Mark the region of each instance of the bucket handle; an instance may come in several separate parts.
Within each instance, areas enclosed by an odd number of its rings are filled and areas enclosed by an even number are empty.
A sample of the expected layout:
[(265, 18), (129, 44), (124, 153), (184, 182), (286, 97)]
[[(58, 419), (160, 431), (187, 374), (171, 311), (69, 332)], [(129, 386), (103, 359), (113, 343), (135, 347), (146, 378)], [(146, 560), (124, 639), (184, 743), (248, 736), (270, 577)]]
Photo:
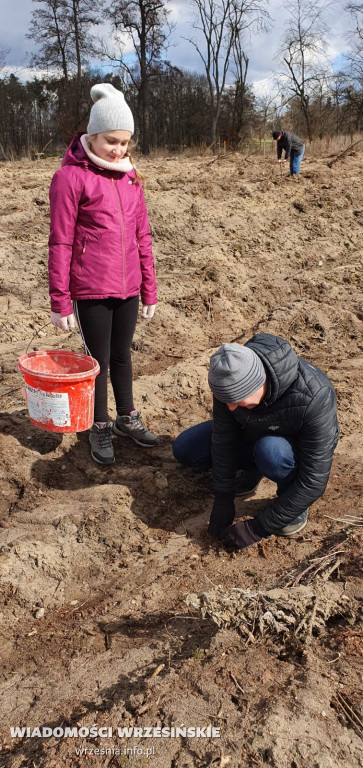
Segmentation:
[[(85, 340), (81, 332), (74, 328), (75, 329), (70, 329), (70, 333), (79, 336), (82, 342), (86, 355), (90, 357), (92, 361), (93, 368), (96, 369), (98, 364), (96, 360), (93, 357), (89, 349), (86, 344)], [(29, 348), (40, 331), (52, 324), (51, 322), (47, 322), (39, 328), (36, 331), (28, 344), (26, 351), (27, 355)]]

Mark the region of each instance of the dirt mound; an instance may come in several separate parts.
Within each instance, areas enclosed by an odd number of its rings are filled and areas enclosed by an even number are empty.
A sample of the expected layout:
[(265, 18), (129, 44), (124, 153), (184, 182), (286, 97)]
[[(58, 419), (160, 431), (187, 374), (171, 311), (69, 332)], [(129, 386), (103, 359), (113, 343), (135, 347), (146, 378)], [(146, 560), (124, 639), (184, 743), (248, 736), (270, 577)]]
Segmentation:
[[(0, 386), (1, 511), (0, 516), (1, 650), (2, 686), (0, 767), (9, 768), (73, 768), (90, 764), (115, 768), (127, 765), (173, 768), (274, 766), (278, 768), (348, 768), (363, 765), (360, 739), (362, 724), (359, 708), (361, 635), (357, 616), (360, 570), (361, 408), (362, 327), (361, 260), (361, 156), (358, 152), (328, 167), (328, 157), (304, 159), (300, 180), (289, 180), (271, 160), (234, 154), (217, 157), (159, 157), (138, 163), (149, 179), (146, 194), (153, 234), (160, 300), (153, 322), (138, 322), (133, 347), (136, 402), (151, 429), (161, 435), (161, 444), (150, 452), (115, 437), (116, 465), (98, 468), (90, 459), (87, 434), (60, 435), (39, 431), (29, 422), (16, 360), (29, 348), (82, 350), (78, 334), (63, 334), (49, 324), (47, 285), (48, 188), (59, 159), (3, 163), (3, 183), (0, 192), (0, 250), (2, 265), (0, 308), (1, 381)], [(298, 354), (322, 368), (331, 377), (337, 392), (341, 432), (328, 489), (310, 511), (308, 527), (294, 540), (275, 538), (234, 556), (207, 540), (206, 529), (212, 501), (209, 477), (184, 470), (174, 462), (170, 443), (181, 430), (210, 416), (212, 400), (207, 383), (208, 356), (222, 343), (236, 339), (242, 343), (259, 330), (288, 337)], [(264, 479), (252, 500), (237, 500), (238, 517), (254, 515), (276, 490)], [(169, 729), (169, 735), (152, 732), (148, 737), (118, 728)], [(45, 728), (59, 730), (46, 738), (36, 730)], [(12, 738), (10, 727), (31, 729)], [(65, 736), (65, 729), (77, 728), (77, 735)]]

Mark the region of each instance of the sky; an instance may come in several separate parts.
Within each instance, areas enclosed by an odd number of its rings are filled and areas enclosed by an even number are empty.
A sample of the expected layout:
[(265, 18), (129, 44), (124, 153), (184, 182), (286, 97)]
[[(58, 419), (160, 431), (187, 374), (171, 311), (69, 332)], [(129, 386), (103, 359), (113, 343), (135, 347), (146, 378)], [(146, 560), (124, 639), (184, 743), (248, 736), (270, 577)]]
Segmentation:
[[(8, 51), (5, 64), (12, 69), (3, 70), (3, 75), (12, 70), (21, 79), (32, 79), (34, 72), (27, 70), (31, 54), (35, 48), (33, 41), (26, 38), (33, 12), (41, 6), (31, 0), (0, 0), (1, 19), (0, 40), (0, 51)], [(270, 0), (268, 6), (272, 19), (271, 32), (245, 36), (245, 50), (249, 58), (248, 82), (254, 85), (257, 94), (263, 95), (264, 91), (268, 92), (272, 87), (273, 72), (277, 70), (277, 62), (276, 53), (280, 43), (288, 16), (285, 9), (287, 3), (280, 0)], [(203, 64), (194, 47), (185, 39), (193, 36), (191, 25), (193, 21), (193, 12), (187, 0), (171, 0), (167, 4), (171, 11), (171, 19), (177, 27), (169, 39), (170, 45), (165, 57), (174, 65), (195, 72), (203, 73)], [(348, 49), (346, 34), (349, 27), (349, 17), (342, 12), (342, 0), (340, 0), (330, 14), (329, 22), (330, 30), (327, 40), (326, 51), (333, 67), (341, 62), (343, 53)], [(105, 71), (110, 71), (109, 64)]]

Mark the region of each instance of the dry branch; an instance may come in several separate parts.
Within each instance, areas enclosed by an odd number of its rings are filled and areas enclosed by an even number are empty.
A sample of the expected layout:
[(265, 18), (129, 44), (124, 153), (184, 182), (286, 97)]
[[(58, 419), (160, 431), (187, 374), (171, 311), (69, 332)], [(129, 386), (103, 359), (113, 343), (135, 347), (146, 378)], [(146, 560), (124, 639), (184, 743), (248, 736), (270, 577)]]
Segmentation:
[(331, 168), (333, 164), (343, 157), (348, 151), (359, 144), (363, 139), (358, 140), (360, 141), (355, 142), (347, 147), (344, 151), (335, 157), (334, 159), (327, 163), (328, 167)]
[(343, 696), (343, 693), (337, 692), (336, 696), (332, 699), (332, 703), (335, 708), (339, 710), (340, 709), (342, 710), (345, 716), (357, 732), (361, 735), (363, 734), (363, 723), (360, 717), (351, 704), (347, 698), (347, 696)]
[(360, 517), (355, 515), (351, 515), (347, 514), (348, 515), (343, 515), (343, 517), (339, 517), (339, 518), (327, 515), (323, 516), (329, 519), (340, 522), (343, 522), (347, 524), (356, 526), (360, 527), (363, 526), (363, 517)]
[(338, 568), (341, 563), (341, 560), (338, 556), (344, 553), (344, 549), (337, 549), (342, 545), (338, 545), (333, 548), (325, 555), (319, 558), (314, 558), (311, 563), (293, 578), (288, 581), (285, 585), (287, 587), (295, 587), (303, 580), (307, 581), (311, 580), (319, 573), (323, 578), (326, 581), (333, 572)]

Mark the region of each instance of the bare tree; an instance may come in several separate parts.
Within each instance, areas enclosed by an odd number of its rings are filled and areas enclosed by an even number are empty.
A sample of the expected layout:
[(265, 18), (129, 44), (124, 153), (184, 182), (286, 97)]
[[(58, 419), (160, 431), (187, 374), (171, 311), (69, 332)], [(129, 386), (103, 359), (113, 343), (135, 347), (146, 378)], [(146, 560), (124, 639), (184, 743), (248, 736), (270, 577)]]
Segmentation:
[(71, 70), (76, 72), (76, 76), (80, 80), (84, 68), (93, 52), (94, 38), (90, 31), (92, 27), (100, 23), (99, 15), (101, 4), (92, 0), (32, 0), (42, 7), (34, 10), (29, 32), (26, 36), (40, 45), (39, 51), (31, 57), (33, 64), (47, 68), (61, 68), (65, 80), (69, 80)]
[(304, 119), (306, 129), (310, 142), (312, 139), (312, 131), (310, 103), (316, 92), (320, 90), (322, 82), (326, 77), (329, 67), (325, 57), (327, 27), (325, 16), (329, 3), (324, 0), (291, 0), (285, 9), (289, 17), (286, 31), (280, 53), (280, 58), (283, 65), (283, 70), (278, 77), (278, 82), (286, 104), (291, 100), (297, 101)]
[[(108, 58), (118, 62), (120, 66), (128, 75), (138, 91), (138, 107), (141, 136), (141, 149), (144, 154), (149, 154), (150, 148), (150, 126), (149, 101), (150, 81), (159, 68), (163, 51), (166, 50), (168, 34), (171, 28), (168, 21), (169, 12), (163, 0), (112, 0), (108, 10), (108, 15), (114, 27), (118, 49), (118, 54), (107, 53)], [(132, 46), (136, 56), (137, 66), (131, 65), (125, 55), (125, 33)]]
[(69, 22), (68, 4), (66, 0), (33, 0), (33, 2), (42, 6), (34, 10), (29, 32), (26, 37), (33, 40), (40, 46), (39, 51), (32, 56), (30, 64), (48, 69), (61, 69), (65, 81), (69, 81), (69, 67), (71, 63), (69, 53), (71, 33), (71, 28)]
[(358, 89), (362, 89), (363, 81), (363, 3), (348, 3), (345, 7), (353, 23), (353, 28), (350, 29), (347, 36), (350, 46), (350, 50), (346, 57), (346, 62), (345, 73), (354, 83)]
[(235, 38), (233, 49), (233, 60), (234, 64), (233, 69), (234, 84), (233, 91), (233, 102), (230, 135), (230, 139), (232, 143), (238, 145), (241, 138), (245, 121), (246, 106), (251, 103), (251, 93), (248, 92), (247, 79), (249, 60), (242, 46), (242, 41), (240, 35)]
[(345, 6), (345, 10), (350, 14), (354, 21), (354, 27), (353, 34), (361, 40), (359, 41), (363, 41), (362, 14), (363, 16), (363, 3), (358, 3), (350, 2)]
[(26, 37), (34, 40), (40, 46), (38, 52), (33, 55), (31, 62), (35, 66), (53, 70), (55, 77), (59, 77), (58, 72), (62, 72), (63, 86), (63, 94), (59, 92), (61, 112), (68, 113), (67, 120), (76, 130), (82, 120), (86, 96), (83, 85), (83, 75), (93, 51), (94, 38), (91, 32), (93, 26), (99, 24), (99, 17), (97, 13), (100, 9), (100, 3), (93, 0), (33, 0), (37, 5), (42, 6), (34, 10), (29, 32)]
[(241, 39), (244, 31), (249, 27), (261, 25), (269, 17), (263, 0), (191, 0), (191, 4), (196, 8), (196, 19), (193, 27), (202, 33), (202, 42), (194, 38), (188, 40), (195, 48), (203, 62), (209, 87), (210, 129), (210, 140), (212, 145), (215, 141), (222, 98), (227, 82), (227, 77), (233, 61), (237, 65), (243, 83), (244, 77), (242, 73), (247, 64), (247, 60), (242, 51)]
[(363, 118), (363, 29), (362, 25), (363, 15), (363, 3), (350, 2), (345, 5), (344, 9), (350, 18), (350, 27), (346, 35), (349, 47), (343, 58), (342, 69), (337, 73), (332, 81), (332, 91), (336, 107), (336, 126), (338, 132), (344, 123), (345, 131), (349, 130), (352, 137), (355, 131), (360, 132)]
[(277, 103), (275, 94), (267, 93), (261, 95), (256, 99), (254, 115), (254, 122), (256, 130), (258, 133), (260, 141), (266, 138), (266, 133), (269, 133), (274, 125), (279, 122), (280, 116), (279, 107)]

